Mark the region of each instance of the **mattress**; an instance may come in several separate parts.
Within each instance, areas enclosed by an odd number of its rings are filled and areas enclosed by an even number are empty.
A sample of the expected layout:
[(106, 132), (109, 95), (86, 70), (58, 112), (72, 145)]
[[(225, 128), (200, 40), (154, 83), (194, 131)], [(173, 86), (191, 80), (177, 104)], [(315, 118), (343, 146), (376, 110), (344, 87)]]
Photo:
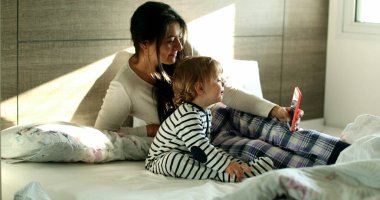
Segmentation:
[[(329, 199), (355, 200), (360, 199), (380, 199), (380, 158), (366, 160), (360, 160), (352, 162), (345, 162), (329, 166), (322, 166), (296, 169), (292, 168), (276, 170), (252, 178), (246, 179), (239, 183), (224, 183), (211, 180), (196, 180), (178, 179), (154, 174), (144, 169), (144, 162), (124, 161), (101, 164), (69, 163), (8, 163), (3, 159), (2, 164), (2, 199), (13, 199), (15, 193), (26, 195), (17, 200), (66, 200), (70, 199), (87, 200), (151, 199), (185, 199), (202, 200), (213, 199), (218, 200), (239, 199), (243, 200), (252, 199), (269, 200), (278, 198), (318, 200)], [(31, 183), (38, 184), (40, 187), (25, 187)], [(48, 198), (41, 198), (41, 193), (46, 194)]]
[(240, 185), (236, 183), (225, 183), (209, 180), (188, 180), (172, 178), (154, 174), (144, 169), (144, 162), (140, 161), (128, 161), (112, 162), (101, 164), (71, 163), (30, 163), (24, 162), (12, 164), (3, 159), (1, 163), (2, 191), (2, 199), (13, 199), (14, 194), (22, 188), (32, 182), (36, 182), (41, 184), (43, 191), (53, 200), (61, 200), (76, 199), (80, 200), (109, 199), (168, 199), (212, 199), (234, 191)]

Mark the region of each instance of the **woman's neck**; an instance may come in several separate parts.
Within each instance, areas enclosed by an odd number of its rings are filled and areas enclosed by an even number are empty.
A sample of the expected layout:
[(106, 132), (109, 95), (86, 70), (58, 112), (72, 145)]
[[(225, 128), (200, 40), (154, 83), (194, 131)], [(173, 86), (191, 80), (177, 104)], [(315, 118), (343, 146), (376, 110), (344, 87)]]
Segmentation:
[(148, 60), (141, 58), (137, 58), (136, 54), (135, 56), (134, 54), (129, 60), (129, 64), (131, 68), (140, 78), (149, 83), (153, 85), (155, 82), (155, 80), (152, 75), (156, 72), (156, 67), (150, 66), (150, 63), (146, 61), (148, 61)]

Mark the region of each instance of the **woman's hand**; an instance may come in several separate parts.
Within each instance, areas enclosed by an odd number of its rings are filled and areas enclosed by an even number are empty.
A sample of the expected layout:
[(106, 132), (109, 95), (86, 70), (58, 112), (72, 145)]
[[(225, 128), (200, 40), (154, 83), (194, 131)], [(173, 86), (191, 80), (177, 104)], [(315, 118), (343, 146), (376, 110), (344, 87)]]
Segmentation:
[(281, 107), (277, 105), (274, 107), (273, 107), (270, 113), (270, 116), (274, 117), (281, 121), (282, 122), (287, 122), (291, 120), (290, 118), (290, 114), (291, 108), (289, 107)]
[[(290, 107), (281, 107), (277, 105), (274, 107), (273, 107), (270, 113), (270, 116), (274, 117), (281, 121), (282, 122), (287, 122), (291, 121), (290, 115), (291, 109)], [(304, 115), (304, 111), (300, 109), (298, 119), (296, 123), (296, 130), (298, 130), (300, 121), (303, 115)]]
[(147, 132), (147, 136), (150, 137), (155, 137), (156, 134), (158, 130), (160, 125), (156, 124), (150, 124), (146, 126)]

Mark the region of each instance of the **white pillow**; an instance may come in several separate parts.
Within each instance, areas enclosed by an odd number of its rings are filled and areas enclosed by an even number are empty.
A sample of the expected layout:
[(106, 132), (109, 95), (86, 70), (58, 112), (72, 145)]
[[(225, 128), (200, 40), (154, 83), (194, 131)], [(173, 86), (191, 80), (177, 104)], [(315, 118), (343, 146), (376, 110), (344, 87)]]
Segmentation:
[(260, 78), (258, 62), (253, 60), (220, 60), (223, 68), (223, 76), (227, 81), (228, 85), (244, 90), (259, 97), (263, 97)]
[(343, 140), (351, 144), (352, 144), (357, 140), (365, 136), (380, 132), (380, 116), (377, 116), (369, 114), (361, 114), (356, 117), (354, 121), (348, 124), (342, 132), (340, 136)]
[(32, 124), (24, 126), (14, 126), (2, 131), (1, 136), (1, 157), (4, 159), (11, 159), (15, 162), (20, 161), (43, 162), (78, 162), (99, 163), (117, 160), (144, 160), (148, 152), (152, 139), (147, 137), (128, 136), (120, 137), (116, 132), (102, 131), (91, 127), (78, 125), (65, 122), (53, 122), (55, 123)]
[(365, 160), (380, 159), (380, 117), (375, 115), (367, 114), (362, 114), (355, 118), (354, 122), (348, 124), (342, 132), (341, 137), (342, 139), (351, 144), (351, 145), (342, 151), (337, 159), (336, 163), (343, 163), (347, 162)]
[(357, 140), (352, 144), (341, 152), (336, 162), (337, 164), (355, 161), (370, 160), (379, 159), (380, 161), (380, 132), (374, 134), (365, 136)]

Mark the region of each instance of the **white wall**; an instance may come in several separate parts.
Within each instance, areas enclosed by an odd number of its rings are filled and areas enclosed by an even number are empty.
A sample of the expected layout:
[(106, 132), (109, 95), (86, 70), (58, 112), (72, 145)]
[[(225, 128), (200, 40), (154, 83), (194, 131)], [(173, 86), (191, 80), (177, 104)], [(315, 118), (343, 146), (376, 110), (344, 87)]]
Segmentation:
[(326, 75), (325, 103), (324, 112), (325, 126), (344, 127), (355, 119), (356, 116), (367, 113), (380, 116), (380, 35), (352, 33), (348, 33), (342, 32), (343, 8), (343, 0), (330, 0), (329, 16), (327, 54)]

